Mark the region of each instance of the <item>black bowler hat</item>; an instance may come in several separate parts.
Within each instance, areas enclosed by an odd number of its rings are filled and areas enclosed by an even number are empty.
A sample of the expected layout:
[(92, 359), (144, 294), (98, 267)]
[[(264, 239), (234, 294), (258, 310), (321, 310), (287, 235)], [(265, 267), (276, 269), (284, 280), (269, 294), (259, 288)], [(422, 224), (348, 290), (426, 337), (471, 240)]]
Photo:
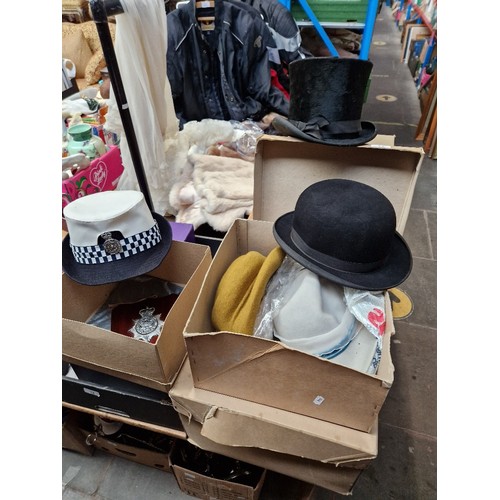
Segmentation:
[(293, 61), (289, 66), (290, 92), (289, 113), (288, 118), (277, 116), (272, 123), (274, 129), (284, 135), (289, 135), (307, 141), (338, 146), (354, 146), (363, 144), (374, 138), (377, 133), (375, 125), (367, 121), (361, 121), (361, 117), (365, 94), (373, 64), (364, 60), (328, 57), (316, 57)]
[(333, 282), (356, 289), (376, 291), (384, 290), (397, 286), (409, 276), (412, 266), (412, 257), (410, 249), (403, 238), (396, 230), (396, 215), (392, 204), (381, 192), (370, 186), (356, 181), (341, 179), (329, 179), (313, 184), (303, 191), (296, 202), (295, 211), (283, 215), (276, 220), (273, 229), (275, 239), (287, 254), (306, 268), (319, 275)]
[(67, 223), (68, 233), (62, 242), (62, 266), (64, 271), (72, 280), (85, 285), (97, 285), (116, 282), (144, 274), (159, 266), (171, 247), (172, 241), (172, 232), (170, 224), (165, 218), (149, 209), (146, 203), (142, 192), (130, 190), (106, 191), (87, 195), (68, 204), (63, 211)]

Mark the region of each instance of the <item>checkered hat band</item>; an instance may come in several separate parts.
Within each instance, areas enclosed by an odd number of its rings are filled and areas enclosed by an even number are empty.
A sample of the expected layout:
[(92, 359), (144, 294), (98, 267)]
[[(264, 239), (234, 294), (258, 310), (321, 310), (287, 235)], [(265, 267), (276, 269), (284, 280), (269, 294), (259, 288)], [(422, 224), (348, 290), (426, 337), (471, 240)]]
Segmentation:
[(161, 234), (156, 220), (154, 226), (148, 230), (120, 240), (106, 240), (102, 245), (86, 246), (77, 246), (71, 245), (72, 252), (76, 261), (81, 264), (101, 264), (121, 260), (140, 253), (153, 247), (161, 241)]

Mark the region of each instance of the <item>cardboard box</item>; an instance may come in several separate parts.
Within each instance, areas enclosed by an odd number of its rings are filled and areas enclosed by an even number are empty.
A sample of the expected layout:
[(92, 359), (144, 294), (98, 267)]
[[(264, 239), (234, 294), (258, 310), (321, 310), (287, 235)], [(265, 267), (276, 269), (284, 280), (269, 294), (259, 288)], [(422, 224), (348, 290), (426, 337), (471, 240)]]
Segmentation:
[(97, 411), (111, 414), (142, 422), (146, 422), (183, 432), (183, 428), (178, 414), (172, 404), (170, 397), (164, 392), (144, 386), (73, 364), (70, 371), (62, 377), (62, 396), (63, 402)]
[(263, 489), (262, 496), (267, 499), (305, 500), (338, 500), (338, 496), (336, 493), (306, 482), (268, 470), (266, 474), (266, 480)]
[(417, 177), (424, 154), (422, 148), (406, 148), (372, 144), (359, 147), (334, 147), (274, 136), (265, 136), (258, 141), (255, 160), (253, 220), (236, 220), (226, 235), (210, 267), (184, 332), (195, 387), (275, 407), (366, 432), (371, 431), (393, 381), (394, 371), (390, 353), (390, 338), (394, 331), (389, 297), (386, 292), (386, 331), (384, 336), (381, 361), (376, 375), (369, 375), (287, 347), (279, 342), (228, 332), (214, 332), (210, 319), (216, 290), (221, 278), (231, 263), (239, 256), (253, 250), (267, 255), (277, 244), (272, 233), (273, 221), (284, 213), (294, 210), (296, 201), (305, 188), (318, 181), (330, 178), (352, 179), (370, 185), (383, 193), (393, 204), (397, 217), (397, 229), (402, 233), (408, 216)]
[(304, 189), (314, 183), (325, 179), (334, 178), (349, 179), (368, 184), (383, 193), (393, 204), (397, 217), (397, 230), (403, 234), (409, 212), (418, 175), (425, 154), (422, 148), (390, 146), (395, 141), (393, 136), (377, 135), (370, 143), (358, 147), (332, 146), (312, 143), (286, 137), (272, 136), (262, 136), (258, 141), (255, 159), (253, 219), (273, 222), (284, 213), (294, 210), (296, 201)]
[(144, 465), (168, 472), (170, 472), (170, 463), (169, 454), (171, 450), (164, 453), (147, 449), (142, 447), (123, 444), (115, 442), (112, 437), (100, 436), (96, 436), (93, 442), (93, 446), (98, 449), (110, 454), (116, 456)]
[[(258, 500), (263, 486), (266, 474), (266, 470), (260, 467), (214, 453), (207, 455), (205, 451), (186, 441), (177, 441), (170, 455), (170, 465), (180, 489), (185, 493), (204, 500)], [(240, 475), (231, 480), (226, 479), (230, 474), (231, 468), (236, 474), (242, 470), (249, 472), (248, 476)], [(202, 474), (199, 469), (206, 467), (210, 470)], [(203, 454), (208, 459), (207, 463), (203, 462)]]
[(211, 260), (211, 253), (209, 247), (187, 242), (173, 241), (171, 248), (159, 267), (153, 270), (149, 275), (185, 286), (166, 317), (162, 331), (155, 345), (85, 323), (104, 303), (117, 284), (110, 284), (95, 286), (86, 286), (75, 282), (63, 273), (62, 278), (62, 358), (66, 361), (155, 389), (167, 392), (173, 382), (186, 354), (182, 332), (196, 299)]
[(90, 444), (86, 442), (86, 436), (81, 432), (79, 424), (79, 414), (77, 412), (63, 408), (62, 439), (62, 448), (68, 450), (74, 451), (87, 456), (93, 456), (94, 448)]
[(94, 415), (78, 411), (70, 410), (76, 421), (76, 431), (93, 453), (94, 449), (98, 449), (109, 454), (162, 470), (170, 473), (170, 465), (169, 456), (172, 450), (175, 438), (146, 429), (124, 423), (115, 433), (108, 435), (96, 432)]
[(212, 441), (201, 434), (202, 425), (193, 419), (181, 415), (181, 420), (188, 436), (188, 441), (202, 449), (244, 461), (264, 468), (269, 471), (273, 471), (335, 492), (344, 495), (351, 494), (354, 486), (364, 470), (348, 467), (341, 467), (331, 464), (252, 447), (225, 446)]
[(190, 363), (186, 359), (169, 394), (173, 404), (178, 413), (201, 424), (200, 434), (208, 439), (224, 446), (257, 448), (331, 464), (362, 468), (378, 455), (378, 426), (374, 425), (370, 433), (355, 430), (295, 413), (201, 389), (194, 387)]

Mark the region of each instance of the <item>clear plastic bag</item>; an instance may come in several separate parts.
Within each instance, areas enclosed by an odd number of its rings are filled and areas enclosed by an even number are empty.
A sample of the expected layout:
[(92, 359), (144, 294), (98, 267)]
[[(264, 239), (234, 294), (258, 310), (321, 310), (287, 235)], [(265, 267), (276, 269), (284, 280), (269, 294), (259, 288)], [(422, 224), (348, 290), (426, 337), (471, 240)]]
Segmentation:
[(255, 322), (253, 335), (259, 337), (273, 340), (275, 331), (273, 322), (274, 318), (281, 307), (289, 286), (296, 278), (298, 274), (303, 268), (300, 264), (286, 255), (280, 267), (269, 281)]
[[(301, 326), (293, 319), (293, 312), (297, 311), (290, 303), (292, 317), (285, 316), (289, 324), (281, 334), (288, 332), (288, 338), (282, 340), (286, 345), (352, 368), (372, 374), (376, 373), (381, 358), (382, 338), (385, 331), (385, 318), (384, 297), (382, 292), (373, 292), (338, 286), (338, 291), (326, 293), (334, 284), (318, 277), (322, 289), (320, 301), (334, 301), (330, 306), (325, 302), (304, 305), (303, 328), (304, 335), (298, 335), (302, 338), (293, 339), (293, 332), (295, 325)], [(283, 336), (278, 334), (276, 328), (284, 328), (277, 321), (283, 319), (278, 317), (282, 310), (286, 315), (285, 306), (290, 299), (290, 293), (297, 281), (304, 282), (299, 275), (302, 272), (313, 274), (287, 255), (280, 267), (269, 281), (254, 326), (254, 336), (278, 341)], [(315, 332), (313, 327), (309, 327), (316, 322), (309, 315), (319, 312), (328, 314), (336, 308), (332, 323), (322, 323), (328, 326), (323, 330), (323, 325)], [(326, 344), (330, 349), (323, 349)], [(343, 301), (343, 308), (339, 301)], [(333, 324), (333, 329), (328, 330)], [(310, 333), (311, 337), (306, 336)]]
[(254, 159), (258, 139), (265, 133), (258, 124), (251, 120), (240, 122), (232, 120), (230, 122), (235, 130), (234, 137), (231, 147), (244, 159), (251, 161)]
[(353, 289), (354, 288), (344, 287), (344, 294), (347, 306), (353, 315), (377, 338), (381, 337), (385, 332), (385, 304), (383, 292), (377, 292)]

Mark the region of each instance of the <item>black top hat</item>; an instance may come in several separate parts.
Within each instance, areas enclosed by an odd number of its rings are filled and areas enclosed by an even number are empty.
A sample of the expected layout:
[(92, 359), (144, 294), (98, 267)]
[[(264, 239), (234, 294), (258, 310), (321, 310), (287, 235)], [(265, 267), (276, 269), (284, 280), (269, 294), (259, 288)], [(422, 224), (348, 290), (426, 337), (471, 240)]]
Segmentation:
[(375, 188), (356, 181), (341, 179), (330, 179), (315, 183), (304, 190), (298, 198), (294, 212), (290, 212), (277, 219), (273, 228), (274, 235), (278, 243), (289, 256), (311, 271), (333, 282), (356, 289), (379, 291), (397, 286), (409, 276), (412, 266), (412, 257), (410, 249), (401, 235), (396, 232), (396, 215), (391, 202)]
[(290, 98), (288, 119), (278, 116), (272, 122), (274, 129), (284, 135), (290, 135), (307, 141), (339, 146), (354, 146), (363, 144), (374, 138), (377, 133), (375, 125), (370, 122), (360, 120), (367, 86), (373, 63), (364, 60), (327, 57), (314, 57), (294, 61), (289, 66), (290, 90)]
[(171, 247), (172, 239), (172, 231), (169, 222), (158, 214), (150, 211), (141, 192), (130, 190), (106, 191), (85, 196), (70, 203), (63, 210), (67, 225), (68, 233), (62, 243), (62, 265), (64, 272), (73, 280), (84, 285), (97, 285), (120, 281), (147, 273), (159, 266)]

